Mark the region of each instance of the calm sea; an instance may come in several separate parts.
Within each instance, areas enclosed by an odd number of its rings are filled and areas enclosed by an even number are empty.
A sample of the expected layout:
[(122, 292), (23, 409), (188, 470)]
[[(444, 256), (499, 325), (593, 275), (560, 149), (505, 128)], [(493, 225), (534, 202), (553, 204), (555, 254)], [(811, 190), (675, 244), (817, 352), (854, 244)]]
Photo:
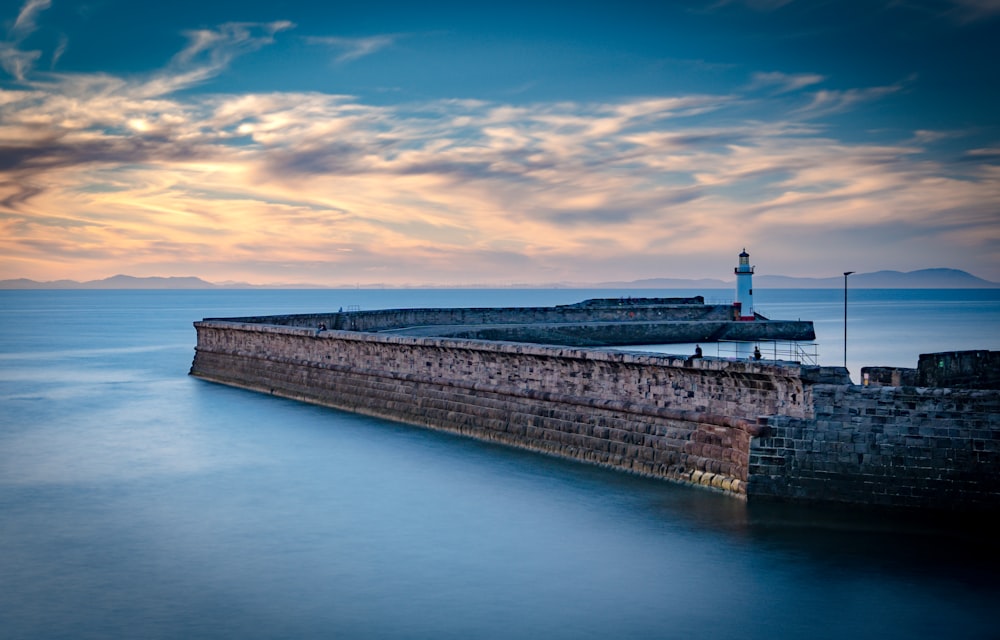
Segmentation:
[[(702, 294), (723, 299), (730, 292), (538, 290), (325, 290), (312, 291), (0, 291), (0, 637), (5, 639), (90, 638), (334, 638), (360, 639), (627, 638), (1000, 638), (1000, 556), (995, 525), (851, 510), (746, 504), (711, 492), (653, 481), (402, 425), (224, 387), (187, 377), (196, 337), (190, 322), (203, 317), (420, 306), (524, 306), (570, 303), (589, 297)], [(855, 377), (861, 365), (915, 366), (919, 352), (1000, 348), (1000, 291), (850, 291), (848, 365)], [(835, 290), (757, 290), (756, 305), (769, 317), (815, 321), (822, 364), (843, 363), (843, 293)]]

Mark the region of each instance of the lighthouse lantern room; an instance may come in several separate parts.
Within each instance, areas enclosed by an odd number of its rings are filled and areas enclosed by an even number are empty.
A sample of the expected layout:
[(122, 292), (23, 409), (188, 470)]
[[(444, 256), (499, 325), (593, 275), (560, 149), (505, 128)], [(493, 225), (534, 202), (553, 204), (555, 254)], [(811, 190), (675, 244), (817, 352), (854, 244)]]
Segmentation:
[(752, 276), (755, 268), (749, 264), (749, 255), (744, 248), (739, 255), (739, 262), (734, 271), (736, 278), (736, 296), (734, 304), (735, 317), (739, 320), (748, 321), (755, 319), (753, 304)]

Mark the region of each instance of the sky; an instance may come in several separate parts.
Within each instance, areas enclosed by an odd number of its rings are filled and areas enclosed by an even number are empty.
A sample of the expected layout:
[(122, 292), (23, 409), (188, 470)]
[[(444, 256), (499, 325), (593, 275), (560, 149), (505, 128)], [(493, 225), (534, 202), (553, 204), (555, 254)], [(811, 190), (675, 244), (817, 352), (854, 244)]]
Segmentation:
[(732, 278), (738, 252), (746, 248), (758, 273), (825, 278), (851, 272), (951, 267), (1000, 282), (1000, 0), (730, 0), (523, 2), (173, 0), (169, 2), (28, 0), (0, 3), (0, 278), (91, 280), (112, 276), (198, 276), (214, 282), (415, 285), (498, 285), (607, 282), (657, 278)]

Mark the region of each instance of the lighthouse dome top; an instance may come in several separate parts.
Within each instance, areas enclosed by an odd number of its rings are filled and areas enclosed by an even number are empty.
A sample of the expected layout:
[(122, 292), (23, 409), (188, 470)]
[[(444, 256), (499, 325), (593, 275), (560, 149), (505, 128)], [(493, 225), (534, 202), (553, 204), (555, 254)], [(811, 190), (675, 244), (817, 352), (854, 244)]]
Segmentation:
[(752, 274), (754, 269), (749, 265), (749, 255), (744, 248), (742, 252), (739, 254), (738, 265), (739, 265), (734, 271), (739, 275), (745, 275)]

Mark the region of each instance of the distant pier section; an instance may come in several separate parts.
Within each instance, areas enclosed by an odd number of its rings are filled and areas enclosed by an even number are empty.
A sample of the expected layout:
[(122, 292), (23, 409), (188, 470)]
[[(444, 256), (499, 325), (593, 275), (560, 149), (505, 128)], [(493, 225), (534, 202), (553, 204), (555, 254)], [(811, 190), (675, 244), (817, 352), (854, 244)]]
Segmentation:
[(706, 304), (702, 296), (682, 298), (611, 298), (586, 300), (575, 304), (546, 307), (396, 309), (258, 317), (230, 318), (226, 320), (270, 325), (430, 337), (441, 337), (587, 347), (732, 341), (810, 341), (816, 339), (812, 321), (770, 320), (756, 313), (753, 323), (739, 317), (739, 309), (736, 305)]

